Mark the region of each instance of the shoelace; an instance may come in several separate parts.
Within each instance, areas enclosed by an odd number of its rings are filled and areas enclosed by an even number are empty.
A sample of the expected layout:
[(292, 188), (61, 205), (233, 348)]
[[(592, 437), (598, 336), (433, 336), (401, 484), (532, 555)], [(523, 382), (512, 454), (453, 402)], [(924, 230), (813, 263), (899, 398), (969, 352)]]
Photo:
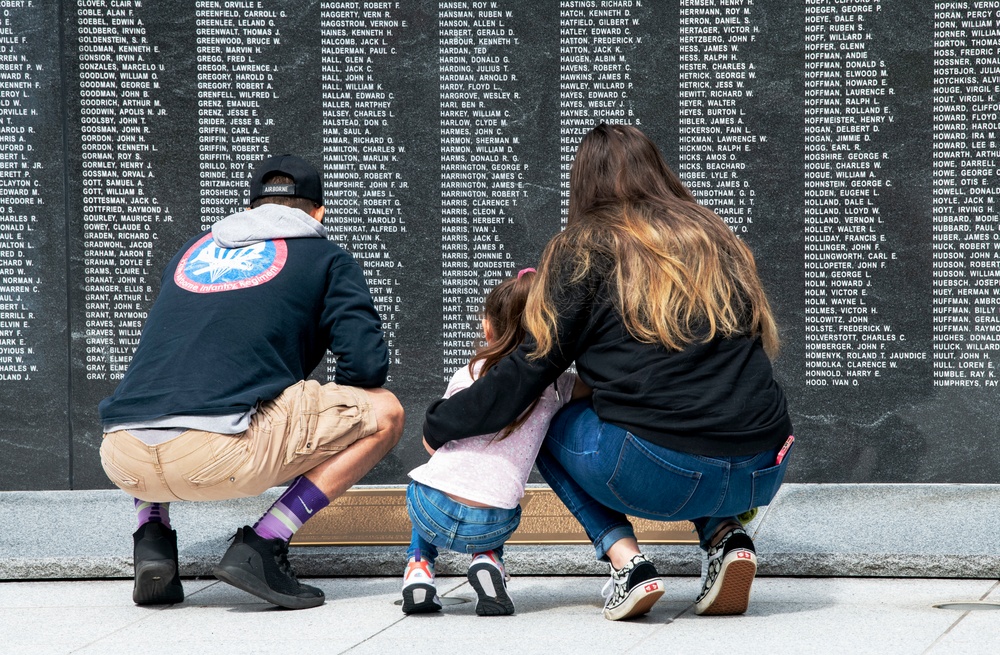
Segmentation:
[(601, 593), (602, 597), (606, 600), (610, 598), (613, 593), (615, 582), (615, 577), (613, 573), (611, 577), (602, 588)]
[(614, 595), (616, 591), (620, 588), (618, 583), (627, 579), (628, 573), (634, 568), (632, 560), (619, 571), (615, 571), (612, 566), (612, 571), (610, 579), (606, 582), (601, 591), (602, 596), (606, 601)]

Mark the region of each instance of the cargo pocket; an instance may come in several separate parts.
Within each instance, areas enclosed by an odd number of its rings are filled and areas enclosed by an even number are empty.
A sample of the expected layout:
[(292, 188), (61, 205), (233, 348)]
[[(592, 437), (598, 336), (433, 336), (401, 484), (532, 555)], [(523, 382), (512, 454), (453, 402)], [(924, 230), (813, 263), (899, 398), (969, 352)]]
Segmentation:
[[(227, 439), (233, 442), (212, 457), (211, 461), (185, 476), (189, 483), (196, 487), (210, 487), (226, 481), (233, 481), (233, 475), (250, 459), (252, 452), (249, 446), (249, 441), (238, 435), (220, 435), (214, 437), (214, 440)], [(209, 447), (213, 444), (209, 443)]]
[(702, 474), (676, 466), (656, 455), (632, 434), (628, 434), (623, 444), (615, 472), (607, 485), (624, 506), (648, 516), (671, 518), (682, 510), (695, 493)]
[(138, 475), (127, 471), (122, 467), (101, 454), (101, 464), (107, 476), (114, 484), (127, 493), (140, 492), (145, 491), (144, 479)]
[(312, 456), (317, 453), (335, 453), (341, 451), (356, 440), (343, 438), (353, 431), (357, 433), (357, 428), (362, 418), (361, 410), (358, 406), (359, 399), (350, 391), (331, 391), (323, 388), (315, 381), (306, 381), (303, 385), (298, 410), (298, 417), (288, 417), (291, 427), (286, 450), (285, 464), (288, 465), (299, 458)]

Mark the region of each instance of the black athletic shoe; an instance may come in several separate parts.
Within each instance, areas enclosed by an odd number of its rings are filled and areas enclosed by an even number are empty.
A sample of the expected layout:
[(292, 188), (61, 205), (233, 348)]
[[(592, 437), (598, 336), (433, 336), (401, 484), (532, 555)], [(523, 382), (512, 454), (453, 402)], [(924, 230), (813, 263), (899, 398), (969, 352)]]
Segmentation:
[(139, 605), (170, 604), (183, 602), (184, 595), (178, 570), (177, 532), (158, 522), (146, 522), (133, 534), (134, 546), (134, 580), (133, 601)]
[(220, 562), (213, 570), (213, 576), (273, 604), (290, 609), (301, 609), (319, 606), (326, 601), (321, 589), (299, 583), (287, 558), (289, 543), (281, 539), (263, 539), (248, 525), (236, 531), (231, 545)]
[(611, 566), (611, 577), (604, 589), (606, 601), (603, 613), (607, 620), (619, 620), (633, 618), (649, 612), (653, 605), (664, 593), (663, 583), (654, 567), (641, 553), (633, 557), (622, 569), (616, 570)]

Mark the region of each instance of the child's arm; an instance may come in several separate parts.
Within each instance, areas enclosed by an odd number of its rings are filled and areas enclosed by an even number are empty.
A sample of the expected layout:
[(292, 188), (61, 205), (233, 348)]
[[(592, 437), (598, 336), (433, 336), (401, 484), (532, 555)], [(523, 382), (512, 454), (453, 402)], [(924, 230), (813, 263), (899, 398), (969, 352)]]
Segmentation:
[(431, 457), (435, 454), (436, 450), (431, 447), (428, 443), (426, 439), (422, 437), (423, 444), (426, 450)]
[(574, 401), (581, 398), (587, 397), (591, 395), (592, 389), (582, 381), (578, 375), (575, 378), (575, 382), (571, 394), (570, 400)]

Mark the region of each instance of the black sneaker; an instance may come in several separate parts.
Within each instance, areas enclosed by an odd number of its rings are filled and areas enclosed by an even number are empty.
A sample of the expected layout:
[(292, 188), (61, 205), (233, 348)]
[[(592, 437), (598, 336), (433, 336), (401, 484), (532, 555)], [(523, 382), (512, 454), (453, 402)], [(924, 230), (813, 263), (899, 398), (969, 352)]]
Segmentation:
[(618, 620), (632, 618), (647, 613), (664, 592), (664, 586), (654, 566), (641, 554), (637, 554), (623, 568), (617, 571), (611, 566), (611, 578), (604, 588), (606, 601), (603, 613), (607, 620)]
[(236, 531), (231, 545), (220, 562), (213, 570), (213, 576), (273, 604), (290, 609), (301, 609), (319, 606), (326, 601), (321, 589), (299, 583), (287, 558), (289, 543), (281, 539), (263, 539), (248, 525)]
[(708, 553), (708, 567), (702, 591), (696, 602), (695, 613), (699, 615), (741, 615), (747, 610), (751, 588), (757, 569), (757, 561), (752, 540), (742, 527), (732, 527)]
[(183, 602), (184, 594), (179, 576), (178, 565), (177, 536), (175, 531), (158, 522), (146, 522), (133, 534), (134, 546), (134, 580), (133, 601), (139, 605), (171, 604)]

